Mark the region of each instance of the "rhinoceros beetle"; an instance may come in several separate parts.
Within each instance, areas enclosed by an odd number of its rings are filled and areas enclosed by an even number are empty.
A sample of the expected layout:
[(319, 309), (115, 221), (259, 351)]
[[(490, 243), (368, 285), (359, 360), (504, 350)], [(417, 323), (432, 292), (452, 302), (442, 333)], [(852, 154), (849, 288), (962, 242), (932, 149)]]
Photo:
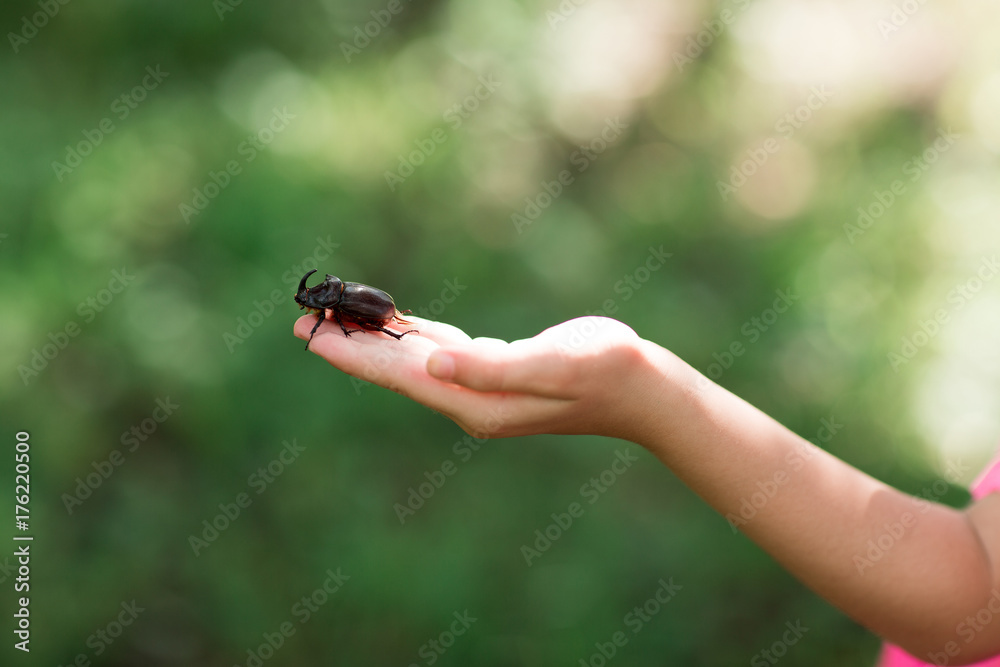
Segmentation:
[[(306, 281), (316, 268), (303, 275), (294, 299), (301, 307), (313, 312), (318, 312), (318, 318), (305, 347), (307, 351), (315, 332), (326, 318), (326, 310), (330, 311), (334, 319), (348, 338), (351, 333), (359, 331), (380, 331), (398, 340), (405, 334), (419, 332), (414, 330), (397, 333), (386, 329), (385, 325), (393, 321), (406, 325), (411, 323), (400, 317), (411, 311), (398, 311), (391, 296), (385, 292), (363, 284), (342, 281), (337, 277), (327, 274), (323, 282), (311, 288), (307, 288)], [(357, 325), (359, 329), (348, 330), (344, 324), (345, 319), (349, 323)]]

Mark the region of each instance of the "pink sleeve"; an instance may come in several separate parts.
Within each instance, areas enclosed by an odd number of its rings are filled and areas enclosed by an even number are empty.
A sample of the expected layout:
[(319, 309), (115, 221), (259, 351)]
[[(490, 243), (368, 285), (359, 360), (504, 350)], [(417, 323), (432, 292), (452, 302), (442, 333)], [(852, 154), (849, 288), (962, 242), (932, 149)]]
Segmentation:
[[(971, 492), (973, 499), (978, 500), (993, 492), (1000, 492), (1000, 454), (984, 470), (971, 486)], [(894, 645), (885, 644), (877, 667), (920, 667), (934, 664), (920, 661)], [(969, 667), (1000, 667), (1000, 656), (971, 666)], [(945, 661), (937, 664), (947, 664), (948, 656), (942, 653), (938, 658)]]
[(978, 500), (995, 491), (1000, 491), (1000, 455), (998, 455), (973, 483), (971, 489), (973, 498)]

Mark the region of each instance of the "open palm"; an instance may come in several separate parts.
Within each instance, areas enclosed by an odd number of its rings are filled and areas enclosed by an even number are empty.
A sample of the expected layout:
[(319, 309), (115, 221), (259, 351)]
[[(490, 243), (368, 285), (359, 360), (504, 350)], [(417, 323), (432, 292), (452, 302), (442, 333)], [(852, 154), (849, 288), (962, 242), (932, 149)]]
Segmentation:
[[(479, 437), (502, 437), (535, 433), (589, 433), (619, 435), (632, 417), (633, 393), (641, 390), (640, 383), (624, 381), (634, 377), (644, 357), (643, 342), (629, 326), (610, 318), (586, 317), (564, 322), (527, 339), (508, 342), (492, 338), (472, 338), (455, 326), (407, 315), (418, 332), (396, 340), (378, 332), (357, 332), (346, 338), (334, 321), (323, 322), (309, 348), (345, 373), (393, 390), (448, 416), (469, 433)], [(316, 318), (310, 314), (295, 322), (295, 336), (307, 340)]]

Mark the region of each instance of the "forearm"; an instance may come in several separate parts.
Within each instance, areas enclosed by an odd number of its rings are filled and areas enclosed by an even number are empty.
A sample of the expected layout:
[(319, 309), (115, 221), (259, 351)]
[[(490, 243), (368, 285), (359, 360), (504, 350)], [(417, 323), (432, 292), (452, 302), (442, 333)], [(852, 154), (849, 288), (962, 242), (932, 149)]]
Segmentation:
[[(968, 616), (986, 605), (993, 585), (991, 567), (975, 529), (962, 512), (910, 497), (864, 474), (798, 436), (741, 399), (708, 381), (664, 349), (646, 348), (647, 371), (639, 381), (641, 404), (631, 437), (654, 453), (701, 497), (815, 591), (861, 623), (912, 652), (940, 651), (946, 642), (956, 640), (955, 628)], [(967, 643), (962, 640), (963, 657), (974, 654), (979, 645), (995, 645), (988, 636), (994, 631)]]

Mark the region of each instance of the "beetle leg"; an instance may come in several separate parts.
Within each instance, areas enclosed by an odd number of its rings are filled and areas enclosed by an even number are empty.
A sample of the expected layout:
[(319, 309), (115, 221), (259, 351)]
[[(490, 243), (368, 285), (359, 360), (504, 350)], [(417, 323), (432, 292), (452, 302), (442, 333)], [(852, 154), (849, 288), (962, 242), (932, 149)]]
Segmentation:
[(361, 329), (347, 330), (342, 321), (339, 314), (336, 310), (333, 310), (334, 319), (339, 325), (346, 337), (350, 337), (350, 333), (361, 331)]
[(398, 340), (400, 340), (405, 334), (410, 333), (417, 333), (417, 330), (411, 330), (400, 333), (397, 333), (387, 329), (380, 325), (373, 325), (372, 330), (376, 330), (385, 333)]
[(306, 344), (305, 349), (308, 350), (309, 345), (315, 333), (324, 320), (325, 318), (325, 310), (320, 310), (318, 314), (318, 318), (316, 323), (310, 333), (309, 339)]

